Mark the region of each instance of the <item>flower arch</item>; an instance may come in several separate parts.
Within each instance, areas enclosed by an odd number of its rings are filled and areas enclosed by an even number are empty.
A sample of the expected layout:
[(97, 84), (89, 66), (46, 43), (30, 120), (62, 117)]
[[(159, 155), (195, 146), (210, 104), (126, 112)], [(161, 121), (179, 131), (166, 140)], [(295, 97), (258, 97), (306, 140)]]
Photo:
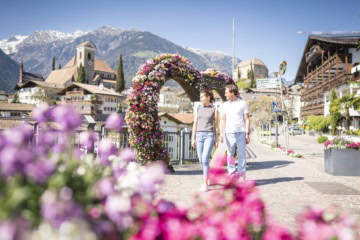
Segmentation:
[(160, 91), (161, 88), (167, 80), (172, 79), (179, 83), (192, 101), (198, 101), (200, 90), (204, 88), (217, 91), (223, 97), (221, 91), (226, 83), (229, 79), (227, 75), (214, 70), (208, 70), (202, 73), (196, 70), (187, 58), (173, 54), (161, 54), (149, 60), (139, 68), (139, 70), (133, 79), (131, 88), (128, 97), (129, 108), (126, 114), (125, 120), (129, 126), (129, 142), (131, 147), (136, 151), (138, 161), (143, 164), (154, 161), (165, 161), (170, 168), (172, 169), (169, 163), (169, 156), (162, 141), (162, 133), (158, 113), (158, 106)]

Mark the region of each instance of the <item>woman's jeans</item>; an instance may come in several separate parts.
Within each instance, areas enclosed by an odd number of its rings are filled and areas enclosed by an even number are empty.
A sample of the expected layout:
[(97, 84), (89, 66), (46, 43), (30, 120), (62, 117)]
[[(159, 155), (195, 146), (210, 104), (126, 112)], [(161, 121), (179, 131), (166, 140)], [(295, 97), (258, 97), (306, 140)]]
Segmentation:
[[(228, 173), (231, 174), (236, 172), (241, 175), (245, 175), (246, 171), (246, 143), (245, 132), (239, 132), (237, 133), (225, 133), (225, 139), (227, 150), (227, 165)], [(234, 158), (235, 152), (235, 145), (237, 148), (237, 154), (238, 160), (237, 171), (236, 170)]]
[(211, 154), (214, 144), (214, 132), (196, 132), (196, 146), (198, 157), (203, 169), (203, 174), (206, 179), (208, 177), (209, 165), (210, 154)]

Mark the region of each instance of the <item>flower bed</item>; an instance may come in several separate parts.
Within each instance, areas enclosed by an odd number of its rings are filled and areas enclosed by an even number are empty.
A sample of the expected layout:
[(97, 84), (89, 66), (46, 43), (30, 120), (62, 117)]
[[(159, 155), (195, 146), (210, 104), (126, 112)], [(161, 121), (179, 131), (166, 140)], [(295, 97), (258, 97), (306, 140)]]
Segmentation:
[(324, 144), (325, 149), (352, 149), (359, 150), (360, 148), (360, 142), (356, 142), (346, 139), (347, 138), (336, 137), (331, 140), (327, 140)]
[[(59, 106), (54, 108), (45, 108), (37, 109), (34, 114), (40, 123), (49, 120), (54, 120), (59, 129), (46, 128), (44, 124), (36, 137), (29, 125), (23, 125), (0, 133), (0, 236), (2, 240), (48, 240), (56, 239), (89, 240), (102, 239), (106, 240), (125, 239), (262, 239), (270, 240), (311, 239), (357, 239), (356, 227), (354, 219), (338, 210), (307, 209), (299, 218), (296, 236), (292, 235), (287, 229), (274, 223), (265, 206), (253, 181), (242, 183), (228, 178), (221, 164), (209, 170), (212, 182), (225, 182), (223, 190), (210, 192), (202, 198), (197, 199), (191, 208), (183, 208), (156, 195), (160, 185), (164, 181), (165, 169), (163, 165), (154, 163), (146, 166), (141, 166), (135, 162), (135, 155), (130, 148), (119, 153), (109, 139), (103, 138), (98, 147), (99, 151), (97, 156), (84, 152), (92, 152), (94, 145), (93, 132), (86, 132), (81, 139), (83, 153), (71, 143), (77, 127), (81, 124), (81, 118), (71, 107)], [(118, 115), (113, 115), (106, 123), (107, 127), (116, 130), (120, 127)], [(222, 157), (217, 163), (226, 163), (226, 157)]]
[(280, 145), (277, 146), (279, 147), (276, 147), (274, 142), (267, 141), (265, 140), (261, 140), (260, 143), (264, 144), (269, 146), (269, 148), (273, 149), (278, 152), (280, 152), (286, 155), (293, 157), (299, 158), (303, 158), (303, 156), (301, 154), (297, 153), (293, 150), (289, 148), (287, 152), (286, 149)]
[(337, 137), (327, 141), (324, 143), (325, 151), (324, 157), (325, 165), (324, 163), (325, 172), (333, 175), (340, 176), (360, 176), (360, 152), (359, 154), (360, 146), (360, 142), (354, 142), (350, 140), (343, 138)]

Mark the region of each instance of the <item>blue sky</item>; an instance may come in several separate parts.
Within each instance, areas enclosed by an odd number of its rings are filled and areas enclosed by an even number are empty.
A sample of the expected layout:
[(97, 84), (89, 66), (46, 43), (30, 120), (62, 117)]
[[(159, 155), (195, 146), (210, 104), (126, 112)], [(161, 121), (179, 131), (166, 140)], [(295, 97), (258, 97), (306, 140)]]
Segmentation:
[(15, 35), (28, 35), (35, 31), (51, 29), (66, 32), (93, 30), (105, 25), (127, 29), (136, 28), (142, 31), (149, 31), (184, 47), (190, 47), (213, 51), (222, 51), (232, 56), (232, 19), (235, 18), (236, 24), (236, 39), (235, 56), (241, 59), (260, 58), (266, 64), (270, 72), (277, 71), (279, 63), (283, 60), (288, 61), (288, 70), (285, 76), (288, 80), (294, 79), (308, 35), (297, 34), (297, 31), (360, 31), (360, 0), (352, 0), (337, 1), (329, 0), (311, 0), (294, 1), (289, 0), (227, 1), (198, 0), (166, 1), (161, 0), (145, 1), (114, 1), (107, 0), (97, 1), (92, 0), (84, 1), (80, 0), (76, 1), (12, 0), (0, 0), (0, 40)]

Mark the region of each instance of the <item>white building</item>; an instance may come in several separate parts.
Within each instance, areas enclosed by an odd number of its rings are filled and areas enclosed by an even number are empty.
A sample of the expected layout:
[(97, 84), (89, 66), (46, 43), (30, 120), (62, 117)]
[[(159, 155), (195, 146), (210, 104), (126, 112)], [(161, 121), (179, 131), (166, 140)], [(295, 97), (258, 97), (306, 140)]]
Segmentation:
[(73, 82), (68, 86), (61, 90), (58, 94), (60, 98), (62, 104), (73, 104), (76, 109), (83, 115), (90, 115), (97, 120), (104, 120), (109, 115), (114, 112), (117, 112), (117, 108), (118, 104), (122, 101), (122, 95), (117, 93), (112, 89), (105, 88), (103, 85), (98, 86), (94, 85), (84, 84)]
[[(355, 94), (360, 97), (360, 83), (358, 84), (345, 84), (335, 88), (335, 92), (336, 92), (338, 98), (340, 98), (348, 94)], [(351, 122), (351, 126), (355, 127), (356, 129), (360, 128), (360, 111), (356, 111), (353, 107), (349, 109), (350, 117), (355, 117)], [(330, 115), (330, 91), (326, 91), (325, 93), (324, 91), (324, 116), (326, 116)]]
[[(355, 94), (360, 97), (360, 83), (346, 83), (344, 84), (339, 86), (335, 88), (334, 88), (338, 98), (340, 98), (348, 94)], [(356, 111), (354, 108), (350, 108), (352, 109), (349, 109), (350, 117), (352, 117), (351, 126), (355, 127), (356, 128), (360, 128), (360, 111)], [(326, 116), (330, 115), (330, 95), (331, 89), (329, 90), (324, 92), (323, 103), (324, 101), (324, 116)], [(360, 64), (360, 51), (357, 50), (359, 49), (353, 48), (349, 48), (349, 53), (351, 53), (352, 59), (352, 65), (355, 66), (359, 64)]]
[(20, 103), (29, 104), (34, 104), (36, 105), (42, 102), (45, 102), (56, 101), (56, 95), (63, 87), (62, 85), (51, 83), (30, 80), (23, 84), (19, 84), (18, 83), (14, 90), (18, 90), (18, 98)]

